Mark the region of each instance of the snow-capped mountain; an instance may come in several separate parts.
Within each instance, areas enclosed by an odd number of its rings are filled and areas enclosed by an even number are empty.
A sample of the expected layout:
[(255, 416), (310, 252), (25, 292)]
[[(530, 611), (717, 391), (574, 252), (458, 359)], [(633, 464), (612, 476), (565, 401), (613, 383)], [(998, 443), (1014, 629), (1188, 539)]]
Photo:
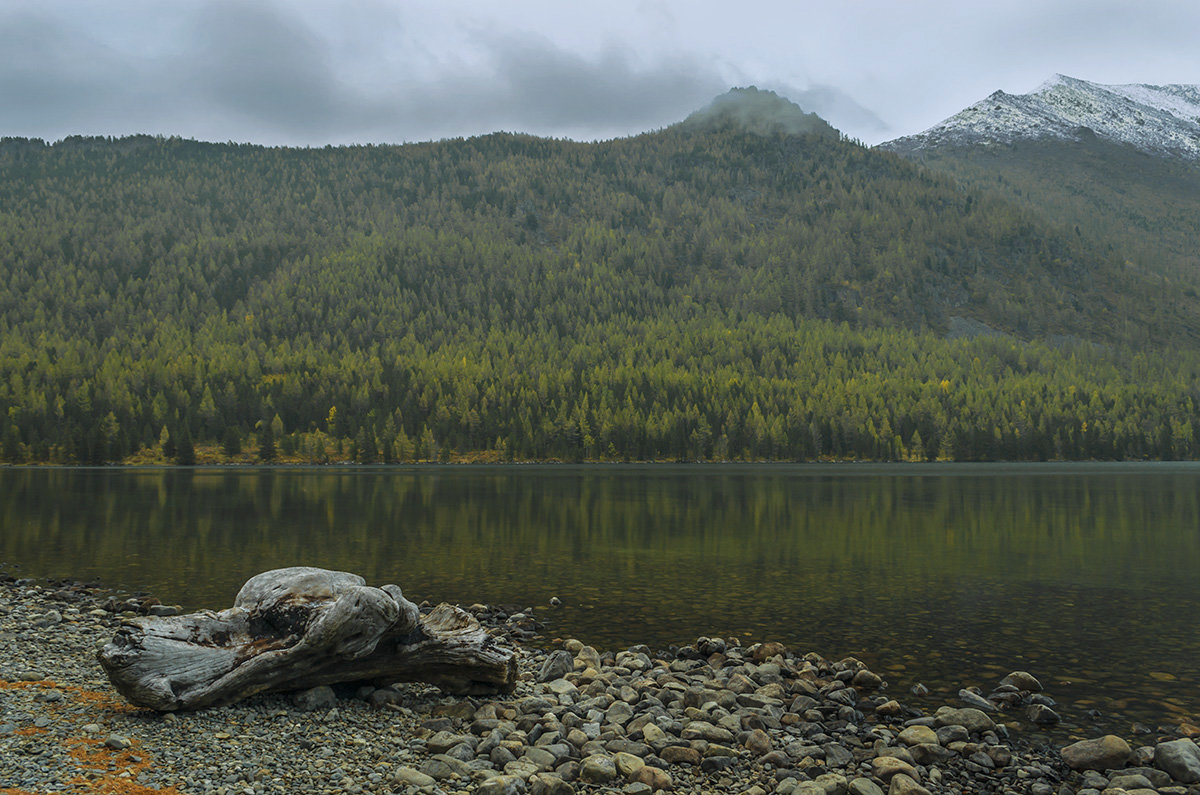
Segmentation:
[(1058, 74), (1031, 93), (1016, 95), (999, 91), (921, 133), (880, 144), (881, 148), (906, 152), (938, 147), (1001, 143), (1033, 139), (1077, 140), (1093, 134), (1098, 138), (1128, 145), (1152, 154), (1200, 160), (1200, 85), (1102, 85)]

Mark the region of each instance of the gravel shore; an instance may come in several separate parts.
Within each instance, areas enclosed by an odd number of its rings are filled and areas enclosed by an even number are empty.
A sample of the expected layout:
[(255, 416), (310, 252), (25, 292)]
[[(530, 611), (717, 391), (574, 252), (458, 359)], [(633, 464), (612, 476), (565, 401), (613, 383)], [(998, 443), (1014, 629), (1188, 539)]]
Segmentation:
[(0, 576), (0, 793), (213, 793), (245, 795), (272, 793), (478, 793), (489, 794), (646, 793), (662, 791), (748, 795), (878, 795), (882, 793), (1017, 793), (1079, 795), (1200, 795), (1200, 751), (1187, 724), (1137, 738), (1097, 737), (1062, 748), (1032, 727), (1058, 721), (1055, 705), (1032, 675), (1016, 671), (988, 693), (962, 690), (957, 701), (932, 711), (915, 707), (854, 658), (832, 661), (767, 642), (748, 646), (710, 637), (667, 653), (643, 647), (601, 652), (576, 640), (532, 643), (541, 627), (531, 610), (512, 613), (478, 604), (467, 608), (517, 652), (523, 680), (511, 696), (450, 698), (425, 685), (311, 691), (256, 697), (236, 705), (188, 713), (162, 714), (129, 706), (112, 690), (94, 656), (126, 617), (174, 610), (151, 599), (126, 598), (76, 584), (42, 584)]

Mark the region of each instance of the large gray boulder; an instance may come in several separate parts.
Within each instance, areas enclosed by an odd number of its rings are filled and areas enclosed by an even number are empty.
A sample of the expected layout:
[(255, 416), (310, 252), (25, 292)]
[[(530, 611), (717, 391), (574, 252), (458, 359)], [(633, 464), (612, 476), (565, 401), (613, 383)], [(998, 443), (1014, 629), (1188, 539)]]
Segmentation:
[(1155, 747), (1154, 758), (1155, 766), (1168, 773), (1177, 781), (1184, 783), (1200, 783), (1200, 749), (1194, 741), (1185, 738), (1160, 743)]

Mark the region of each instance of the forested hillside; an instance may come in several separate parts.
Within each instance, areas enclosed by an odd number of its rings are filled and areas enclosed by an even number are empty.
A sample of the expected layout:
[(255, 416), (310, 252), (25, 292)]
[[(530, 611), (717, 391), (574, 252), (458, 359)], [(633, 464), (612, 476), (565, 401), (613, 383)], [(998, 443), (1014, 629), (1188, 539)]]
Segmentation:
[[(1193, 421), (1200, 380), (1200, 301), (1081, 235), (1054, 231), (1026, 210), (823, 132), (749, 134), (732, 124), (678, 127), (634, 138), (591, 144), (507, 135), (394, 147), (278, 149), (143, 137), (0, 142), (0, 403), (4, 461), (99, 462), (127, 460), (358, 460), (925, 459), (1196, 457), (1200, 431)], [(947, 340), (947, 331), (966, 327), (989, 335)]]
[(1149, 155), (1126, 146), (1087, 137), (1079, 141), (1023, 141), (1012, 145), (948, 147), (905, 152), (909, 156), (971, 188), (990, 192), (1021, 205), (1110, 251), (1120, 252), (1131, 266), (1167, 276), (1183, 292), (1193, 296), (1200, 287), (1200, 162)]

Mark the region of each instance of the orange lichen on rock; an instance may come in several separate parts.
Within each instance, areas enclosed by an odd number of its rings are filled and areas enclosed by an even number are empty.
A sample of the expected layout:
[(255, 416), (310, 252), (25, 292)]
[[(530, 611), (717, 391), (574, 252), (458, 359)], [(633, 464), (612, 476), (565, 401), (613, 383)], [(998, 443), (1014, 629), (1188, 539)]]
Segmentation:
[[(142, 710), (122, 700), (115, 692), (105, 692), (90, 690), (74, 685), (60, 685), (52, 680), (24, 681), (9, 681), (0, 679), (0, 690), (12, 690), (28, 688), (54, 689), (72, 695), (76, 701), (84, 703), (95, 708), (124, 713), (137, 712)], [(46, 706), (54, 707), (54, 703)]]
[(0, 679), (0, 689), (20, 689), (30, 687), (56, 687), (56, 684), (50, 680), (24, 681), (11, 681)]
[[(139, 774), (151, 766), (152, 762), (147, 755), (133, 747), (123, 750), (113, 750), (102, 744), (100, 740), (88, 738), (67, 738), (61, 741), (68, 747), (67, 754), (79, 772), (68, 780), (64, 792), (85, 793), (97, 793), (101, 795), (150, 795), (154, 793), (179, 793), (174, 785), (163, 789), (147, 786), (136, 781)], [(50, 680), (12, 682), (0, 679), (0, 690), (12, 690), (28, 688), (52, 689), (61, 691), (69, 700), (87, 705), (95, 718), (101, 720), (116, 713), (126, 714), (145, 711), (126, 703), (115, 694), (96, 691), (73, 685), (60, 685)], [(46, 728), (26, 727), (12, 733), (21, 736), (44, 735), (49, 733)], [(0, 795), (34, 795), (26, 790), (13, 788), (0, 788)], [(58, 711), (64, 702), (48, 702), (41, 705), (50, 711)], [(76, 716), (75, 722), (84, 722), (84, 718)]]
[(145, 795), (149, 793), (179, 793), (174, 785), (161, 789), (146, 786), (136, 781), (137, 776), (151, 766), (151, 761), (141, 753), (135, 753), (133, 749), (114, 751), (92, 739), (71, 739), (66, 742), (74, 744), (68, 753), (82, 772), (67, 782), (68, 786), (82, 792), (100, 793), (106, 795)]

